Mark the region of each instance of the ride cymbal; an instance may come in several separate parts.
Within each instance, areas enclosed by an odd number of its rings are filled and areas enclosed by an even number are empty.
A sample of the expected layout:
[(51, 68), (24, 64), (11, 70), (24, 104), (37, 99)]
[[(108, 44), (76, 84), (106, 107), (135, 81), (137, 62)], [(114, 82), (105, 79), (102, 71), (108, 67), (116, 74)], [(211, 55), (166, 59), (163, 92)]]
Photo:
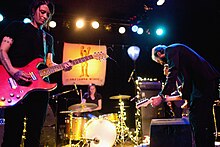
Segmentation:
[(91, 111), (97, 107), (97, 105), (93, 103), (82, 103), (80, 104), (75, 104), (68, 107), (68, 110), (71, 110), (75, 112), (86, 112)]
[(114, 96), (111, 96), (110, 99), (129, 99), (131, 97), (128, 95), (118, 95)]

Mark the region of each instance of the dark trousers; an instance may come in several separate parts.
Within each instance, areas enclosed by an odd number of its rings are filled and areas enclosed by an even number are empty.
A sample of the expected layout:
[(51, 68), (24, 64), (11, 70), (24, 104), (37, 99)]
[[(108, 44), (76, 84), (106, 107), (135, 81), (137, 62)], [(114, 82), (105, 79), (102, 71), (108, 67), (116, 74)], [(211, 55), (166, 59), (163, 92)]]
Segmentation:
[(3, 140), (2, 147), (20, 147), (21, 142), (23, 133), (24, 125), (24, 117), (26, 117), (26, 130), (24, 144), (25, 147), (39, 147), (40, 143), (40, 136), (44, 121), (45, 120), (48, 103), (48, 94), (47, 92), (43, 92), (37, 91), (39, 92), (33, 92), (23, 99), (21, 103), (5, 109), (4, 115), (5, 119), (4, 134)]
[[(214, 81), (212, 82), (208, 82), (204, 85), (201, 85), (199, 91), (194, 85), (193, 90), (193, 94), (190, 101), (190, 109), (189, 118), (194, 136), (195, 143), (196, 147), (215, 147), (214, 142), (215, 144), (215, 140), (214, 131), (215, 131), (214, 122), (213, 108), (214, 96), (215, 91), (217, 90), (215, 86), (216, 85)], [(202, 90), (201, 87), (201, 86), (202, 86)]]

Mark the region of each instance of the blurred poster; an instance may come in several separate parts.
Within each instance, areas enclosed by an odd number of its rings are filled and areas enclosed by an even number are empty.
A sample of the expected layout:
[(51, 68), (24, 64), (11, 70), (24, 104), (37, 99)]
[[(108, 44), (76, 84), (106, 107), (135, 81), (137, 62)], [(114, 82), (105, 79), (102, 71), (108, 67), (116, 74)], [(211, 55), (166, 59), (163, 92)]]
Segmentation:
[(87, 85), (91, 83), (93, 83), (100, 86), (104, 85), (105, 81), (106, 71), (106, 63), (107, 51), (106, 46), (102, 45), (98, 45), (80, 44), (66, 43), (65, 41), (63, 49), (63, 62), (65, 62), (69, 60), (72, 60), (74, 65), (72, 69), (72, 70), (66, 72), (62, 70), (62, 81), (63, 85), (75, 85), (73, 84), (80, 85)]

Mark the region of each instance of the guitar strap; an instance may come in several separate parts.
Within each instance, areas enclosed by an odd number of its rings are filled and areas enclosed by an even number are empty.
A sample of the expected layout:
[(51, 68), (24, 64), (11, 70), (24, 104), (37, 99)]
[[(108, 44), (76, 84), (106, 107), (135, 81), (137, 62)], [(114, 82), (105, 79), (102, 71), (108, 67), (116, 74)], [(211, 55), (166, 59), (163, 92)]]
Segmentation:
[(42, 28), (43, 34), (43, 40), (44, 54), (44, 63), (46, 63), (46, 56), (47, 52), (46, 39), (46, 33)]
[[(46, 59), (47, 51), (46, 38), (46, 33), (42, 28), (43, 34), (43, 40), (44, 54), (44, 62), (46, 65)], [(43, 79), (46, 81), (49, 82), (49, 78), (48, 77)], [(49, 92), (48, 91), (48, 93), (49, 93)]]

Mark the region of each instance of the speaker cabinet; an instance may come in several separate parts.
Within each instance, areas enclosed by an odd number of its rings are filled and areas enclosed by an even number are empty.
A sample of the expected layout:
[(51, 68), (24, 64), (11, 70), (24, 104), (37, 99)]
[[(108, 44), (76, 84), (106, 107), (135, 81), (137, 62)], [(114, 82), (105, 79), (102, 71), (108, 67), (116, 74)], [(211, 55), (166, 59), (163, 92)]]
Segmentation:
[[(151, 105), (149, 105), (146, 107), (141, 107), (141, 116), (142, 132), (142, 136), (150, 136), (150, 124), (152, 119), (160, 118), (164, 118), (164, 106), (162, 103), (160, 106), (156, 107), (153, 108)], [(157, 95), (159, 91), (155, 90), (144, 90), (146, 91), (141, 91), (145, 93), (146, 97), (149, 97)]]
[(150, 147), (193, 147), (193, 140), (190, 124), (188, 118), (173, 118), (171, 119), (152, 119), (151, 123), (150, 142)]
[[(152, 119), (160, 118), (164, 118), (165, 113), (164, 112), (164, 107), (162, 103), (160, 106), (154, 108), (150, 105), (146, 106), (148, 107), (143, 107), (139, 108), (141, 109), (141, 130), (142, 138), (144, 138), (144, 136), (150, 136), (150, 124)], [(142, 81), (138, 83), (138, 85), (141, 90), (140, 92), (141, 98), (150, 98), (152, 96), (157, 96), (160, 91), (162, 86), (160, 82), (154, 82)]]

